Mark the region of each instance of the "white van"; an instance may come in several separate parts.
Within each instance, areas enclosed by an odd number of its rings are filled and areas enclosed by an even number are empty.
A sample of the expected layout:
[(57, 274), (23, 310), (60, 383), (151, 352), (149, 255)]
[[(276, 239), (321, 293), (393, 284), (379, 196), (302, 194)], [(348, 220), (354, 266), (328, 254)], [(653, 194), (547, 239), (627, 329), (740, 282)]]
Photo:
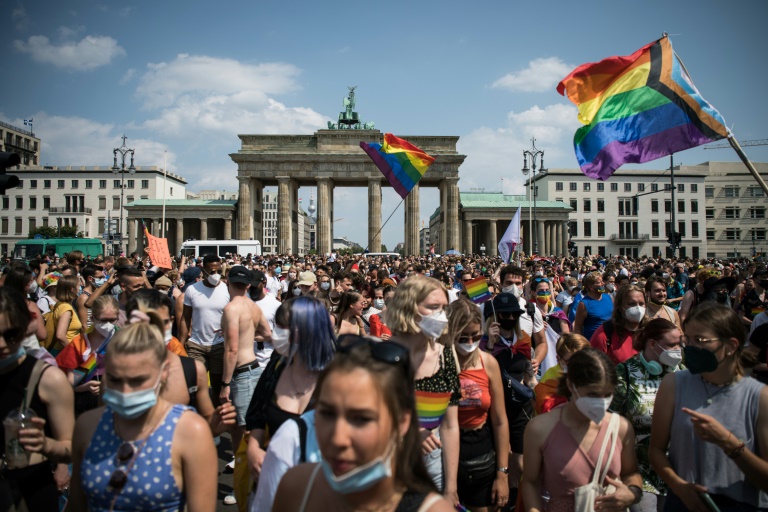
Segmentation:
[(238, 254), (245, 257), (249, 254), (252, 256), (261, 256), (262, 250), (260, 242), (255, 240), (190, 240), (183, 243), (180, 250), (180, 256), (193, 257), (200, 257), (211, 254), (223, 257), (227, 254)]
[(366, 258), (377, 258), (382, 257), (386, 258), (395, 259), (401, 258), (401, 254), (394, 252), (370, 252), (362, 254)]

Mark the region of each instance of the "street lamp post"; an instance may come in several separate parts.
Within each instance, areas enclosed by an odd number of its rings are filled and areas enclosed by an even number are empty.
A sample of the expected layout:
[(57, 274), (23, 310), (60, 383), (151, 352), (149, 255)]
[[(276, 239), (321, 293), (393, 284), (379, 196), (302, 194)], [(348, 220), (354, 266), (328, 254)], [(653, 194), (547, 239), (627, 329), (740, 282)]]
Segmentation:
[[(537, 161), (538, 159), (540, 172), (544, 170), (544, 151), (536, 148), (535, 143), (535, 138), (531, 138), (532, 146), (530, 150), (523, 150), (524, 160), (524, 165), (522, 171), (523, 175), (527, 176), (530, 170), (531, 174), (530, 186), (533, 199), (533, 217), (530, 216), (530, 204), (529, 207), (529, 230), (532, 234), (533, 244), (533, 249), (532, 254), (538, 254), (538, 227), (536, 223), (536, 181)], [(528, 167), (529, 161), (531, 165), (530, 169)]]
[[(121, 173), (121, 187), (120, 210), (119, 232), (120, 234), (120, 246), (122, 251), (122, 242), (124, 235), (124, 192), (125, 188), (124, 181), (124, 175), (126, 168), (126, 155), (130, 153), (130, 165), (128, 169), (130, 174), (134, 174), (136, 171), (134, 164), (134, 157), (135, 149), (131, 149), (126, 146), (126, 141), (127, 137), (123, 134), (122, 139), (123, 141), (122, 146), (113, 150), (114, 158), (114, 163), (112, 169), (113, 173)], [(121, 156), (121, 166), (118, 168), (118, 152)]]

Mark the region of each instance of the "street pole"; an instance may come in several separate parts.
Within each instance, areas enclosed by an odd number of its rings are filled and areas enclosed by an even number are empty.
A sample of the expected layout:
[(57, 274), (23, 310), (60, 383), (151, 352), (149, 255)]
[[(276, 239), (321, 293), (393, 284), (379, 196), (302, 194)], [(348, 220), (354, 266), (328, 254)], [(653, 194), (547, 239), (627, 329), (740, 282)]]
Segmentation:
[(673, 154), (670, 154), (670, 171), (671, 193), (671, 227), (670, 231), (672, 239), (671, 248), (672, 252), (672, 256), (674, 259), (676, 255), (677, 243), (677, 235), (675, 219), (675, 208), (676, 210), (675, 195), (674, 172)]
[(537, 159), (539, 162), (539, 171), (544, 171), (544, 151), (536, 148), (535, 143), (535, 138), (531, 139), (532, 146), (530, 150), (523, 150), (524, 160), (524, 164), (522, 172), (525, 177), (529, 171), (528, 163), (530, 158), (531, 168), (530, 167), (531, 175), (531, 194), (533, 197), (533, 219), (530, 218), (530, 202), (529, 205), (529, 225), (533, 241), (533, 249), (531, 254), (538, 254), (538, 226), (536, 222), (536, 181)]
[[(126, 141), (127, 137), (123, 134), (122, 139), (122, 146), (113, 150), (114, 158), (114, 163), (112, 169), (113, 173), (117, 173), (120, 172), (121, 178), (120, 218), (118, 231), (120, 235), (120, 246), (122, 251), (122, 241), (124, 237), (124, 192), (125, 188), (124, 179), (124, 175), (126, 168), (126, 155), (130, 153), (130, 165), (128, 169), (131, 175), (137, 171), (134, 165), (134, 159), (135, 149), (131, 149), (126, 146)], [(121, 153), (121, 166), (118, 168), (117, 159), (117, 154)]]

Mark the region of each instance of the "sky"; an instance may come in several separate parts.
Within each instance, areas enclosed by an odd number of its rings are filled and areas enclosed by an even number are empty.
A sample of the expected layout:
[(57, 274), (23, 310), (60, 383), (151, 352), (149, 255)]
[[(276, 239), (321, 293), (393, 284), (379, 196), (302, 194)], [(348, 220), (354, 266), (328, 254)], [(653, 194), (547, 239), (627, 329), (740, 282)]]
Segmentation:
[[(380, 130), (398, 135), (459, 135), (458, 151), (468, 157), (460, 169), (460, 188), (523, 194), (522, 154), (535, 136), (537, 148), (544, 150), (546, 168), (576, 168), (571, 139), (578, 126), (575, 106), (555, 91), (557, 83), (578, 65), (616, 55), (628, 55), (667, 32), (702, 96), (718, 109), (740, 141), (768, 138), (768, 102), (765, 97), (768, 2), (761, 0), (725, 1), (548, 1), (544, 2), (424, 0), (369, 2), (180, 1), (0, 0), (5, 21), (0, 39), (5, 71), (0, 87), (0, 120), (22, 127), (24, 119), (34, 118), (34, 133), (42, 139), (41, 165), (112, 165), (112, 151), (126, 134), (128, 146), (136, 149), (136, 165), (162, 166), (166, 155), (168, 170), (186, 177), (189, 190), (214, 189), (237, 190), (237, 168), (228, 155), (239, 150), (238, 134), (310, 134), (336, 119), (348, 86), (356, 86), (357, 111)], [(367, 245), (367, 189), (335, 188), (334, 234)], [(395, 212), (381, 234), (389, 250), (403, 240), (403, 208), (396, 193), (388, 187), (383, 189), (382, 220)], [(707, 161), (737, 161), (734, 151), (696, 148), (675, 155), (675, 162), (690, 165)], [(434, 187), (421, 190), (420, 216), (426, 225), (440, 198)], [(768, 162), (768, 146), (745, 148), (752, 161)], [(314, 189), (307, 187), (298, 192), (306, 209)], [(641, 166), (656, 169), (667, 167), (665, 159)]]

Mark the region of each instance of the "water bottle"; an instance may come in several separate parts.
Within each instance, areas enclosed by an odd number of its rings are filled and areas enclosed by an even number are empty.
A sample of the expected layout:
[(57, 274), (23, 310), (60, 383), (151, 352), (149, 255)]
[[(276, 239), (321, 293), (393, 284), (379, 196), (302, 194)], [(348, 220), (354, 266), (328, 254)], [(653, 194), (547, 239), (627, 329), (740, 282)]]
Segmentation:
[(19, 441), (19, 429), (34, 427), (30, 419), (38, 416), (32, 409), (22, 408), (12, 410), (6, 417), (3, 422), (5, 434), (5, 461), (9, 469), (26, 468), (29, 464), (30, 454), (26, 452), (23, 446)]

